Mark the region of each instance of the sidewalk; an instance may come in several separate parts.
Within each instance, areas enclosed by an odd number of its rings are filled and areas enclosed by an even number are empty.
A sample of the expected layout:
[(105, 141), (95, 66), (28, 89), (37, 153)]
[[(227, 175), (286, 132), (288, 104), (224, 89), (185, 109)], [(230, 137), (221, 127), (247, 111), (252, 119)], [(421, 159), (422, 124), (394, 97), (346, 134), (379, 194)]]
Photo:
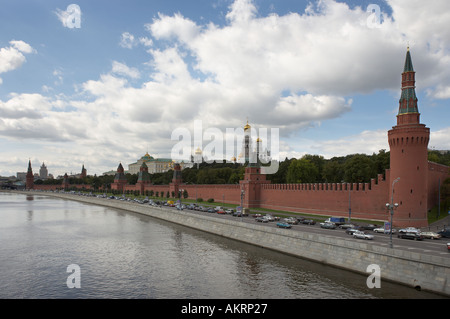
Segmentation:
[(431, 231), (440, 231), (444, 229), (444, 227), (446, 228), (450, 228), (450, 215), (447, 215), (447, 217), (443, 218), (440, 220), (429, 225), (428, 227), (430, 230)]

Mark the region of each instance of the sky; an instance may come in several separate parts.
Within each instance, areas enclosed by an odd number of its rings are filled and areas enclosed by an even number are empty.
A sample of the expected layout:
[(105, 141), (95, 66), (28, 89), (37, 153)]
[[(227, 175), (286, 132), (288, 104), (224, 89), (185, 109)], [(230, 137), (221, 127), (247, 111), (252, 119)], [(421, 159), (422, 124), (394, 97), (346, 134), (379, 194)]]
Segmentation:
[[(155, 158), (173, 158), (175, 148), (182, 142), (194, 149), (196, 139), (204, 133), (201, 145), (204, 150), (212, 143), (205, 132), (211, 129), (225, 134), (228, 128), (241, 128), (248, 122), (257, 133), (275, 129), (279, 131), (278, 158), (299, 158), (308, 153), (328, 158), (358, 153), (371, 154), (388, 148), (387, 131), (395, 126), (401, 87), (401, 75), (408, 45), (416, 74), (416, 90), (421, 121), (432, 129), (429, 148), (450, 151), (450, 0), (321, 1), (285, 0), (127, 0), (64, 1), (46, 0), (0, 0), (0, 176), (10, 176), (26, 170), (30, 159), (35, 173), (44, 162), (51, 174), (80, 173), (83, 164), (90, 176), (116, 169), (120, 162), (126, 168), (147, 152)], [(176, 154), (184, 160), (190, 153), (184, 148)], [(199, 122), (202, 128), (199, 135), (194, 134)], [(174, 133), (188, 132), (181, 137)]]

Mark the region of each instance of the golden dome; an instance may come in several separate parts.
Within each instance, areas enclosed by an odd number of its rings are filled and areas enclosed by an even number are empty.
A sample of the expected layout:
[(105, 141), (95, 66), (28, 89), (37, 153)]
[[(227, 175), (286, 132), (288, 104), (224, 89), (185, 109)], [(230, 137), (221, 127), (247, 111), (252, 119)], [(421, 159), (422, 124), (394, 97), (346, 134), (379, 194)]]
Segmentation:
[(202, 154), (202, 150), (198, 147), (195, 152), (195, 154)]
[(263, 141), (258, 137), (256, 142), (258, 142), (258, 143)]
[(231, 161), (234, 162), (236, 162), (236, 157), (232, 156), (234, 157), (231, 157)]
[(248, 120), (247, 123), (244, 127), (244, 131), (245, 131), (251, 128), (252, 127), (248, 124)]

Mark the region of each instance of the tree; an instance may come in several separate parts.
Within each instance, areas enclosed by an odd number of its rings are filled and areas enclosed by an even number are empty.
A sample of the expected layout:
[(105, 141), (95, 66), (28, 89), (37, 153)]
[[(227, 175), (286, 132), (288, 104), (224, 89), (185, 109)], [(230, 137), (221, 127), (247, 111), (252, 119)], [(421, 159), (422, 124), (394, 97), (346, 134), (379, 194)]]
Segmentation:
[(325, 182), (330, 183), (340, 183), (343, 181), (344, 177), (344, 165), (333, 159), (326, 162), (323, 168), (322, 175), (323, 178)]
[(361, 154), (357, 154), (352, 156), (349, 160), (347, 160), (344, 166), (345, 170), (344, 177), (344, 181), (348, 183), (359, 183), (370, 182), (370, 179), (376, 175), (376, 171), (374, 167), (373, 161), (367, 155)]
[(291, 162), (288, 169), (287, 174), (287, 183), (311, 183), (316, 181), (319, 171), (317, 167), (309, 160), (304, 158), (298, 160), (296, 159)]

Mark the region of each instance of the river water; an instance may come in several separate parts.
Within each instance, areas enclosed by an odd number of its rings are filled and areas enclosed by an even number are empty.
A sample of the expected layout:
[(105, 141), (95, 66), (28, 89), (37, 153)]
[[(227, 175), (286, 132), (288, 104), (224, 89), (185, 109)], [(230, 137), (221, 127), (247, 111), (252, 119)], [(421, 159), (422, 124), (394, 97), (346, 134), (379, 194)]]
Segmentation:
[(303, 299), (436, 298), (440, 296), (398, 285), (381, 281), (381, 288), (367, 288), (367, 276), (346, 271), (231, 240), (134, 213), (54, 198), (43, 195), (26, 195), (0, 192), (0, 298), (26, 299), (61, 298), (192, 299)]

